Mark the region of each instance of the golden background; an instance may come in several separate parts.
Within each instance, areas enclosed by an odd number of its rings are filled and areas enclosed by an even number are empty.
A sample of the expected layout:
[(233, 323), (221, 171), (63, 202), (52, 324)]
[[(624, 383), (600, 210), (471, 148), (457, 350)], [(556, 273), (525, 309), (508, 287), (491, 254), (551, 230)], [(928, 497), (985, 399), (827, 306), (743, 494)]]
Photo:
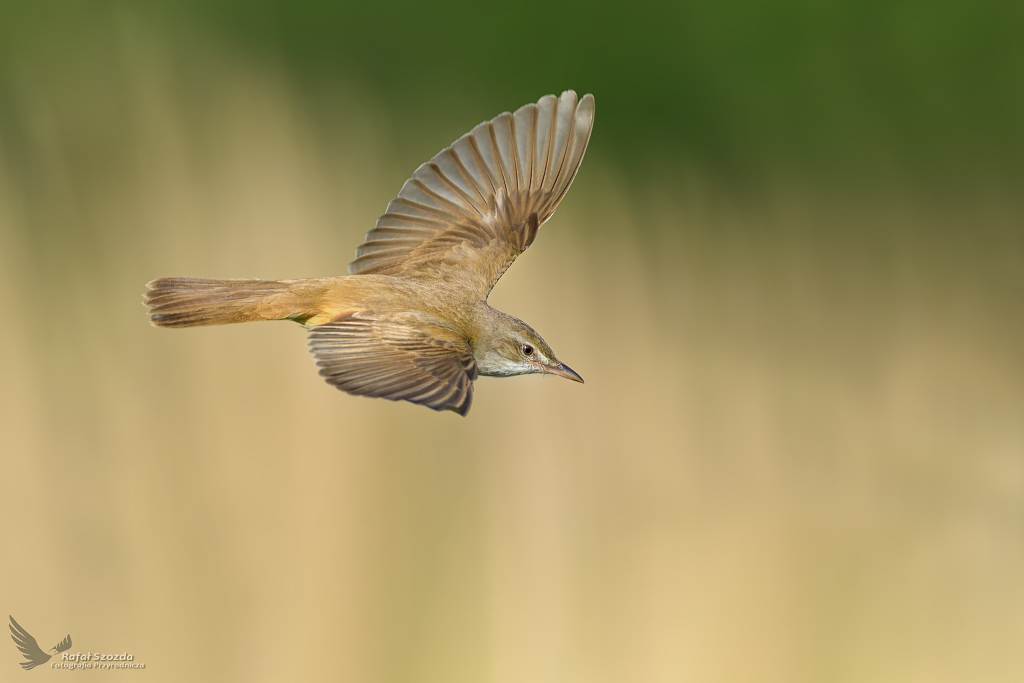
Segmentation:
[[(71, 633), (75, 651), (133, 653), (145, 672), (19, 672), (13, 643), (2, 650), (2, 680), (72, 676), (158, 681), (579, 682), (1021, 681), (1024, 675), (1024, 196), (1021, 192), (1021, 47), (1006, 38), (1021, 10), (1000, 3), (879, 5), (733, 2), (668, 20), (669, 5), (617, 14), (613, 6), (523, 6), (533, 14), (468, 5), (361, 8), (267, 2), (184, 6), (70, 2), (7, 6), (0, 17), (0, 265), (0, 604), (46, 647)], [(144, 282), (162, 276), (289, 278), (341, 274), (367, 230), (416, 165), (483, 119), (567, 87), (597, 95), (595, 135), (575, 185), (536, 243), (501, 280), (490, 303), (531, 323), (587, 384), (545, 378), (481, 379), (469, 417), (340, 394), (318, 378), (301, 329), (287, 322), (186, 330), (152, 329), (140, 304)]]

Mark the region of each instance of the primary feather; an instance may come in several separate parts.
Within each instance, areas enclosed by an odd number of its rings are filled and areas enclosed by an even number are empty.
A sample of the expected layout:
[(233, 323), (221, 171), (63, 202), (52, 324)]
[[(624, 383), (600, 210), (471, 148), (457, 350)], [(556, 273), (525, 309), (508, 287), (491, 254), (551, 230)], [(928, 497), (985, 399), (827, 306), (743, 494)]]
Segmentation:
[(477, 126), (417, 169), (367, 235), (348, 271), (353, 274), (462, 276), (484, 297), (514, 260), (531, 244), (540, 225), (549, 219), (570, 186), (583, 159), (594, 123), (594, 97), (588, 94), (578, 101), (574, 91), (566, 91), (558, 98), (551, 94), (510, 114), (506, 112)]

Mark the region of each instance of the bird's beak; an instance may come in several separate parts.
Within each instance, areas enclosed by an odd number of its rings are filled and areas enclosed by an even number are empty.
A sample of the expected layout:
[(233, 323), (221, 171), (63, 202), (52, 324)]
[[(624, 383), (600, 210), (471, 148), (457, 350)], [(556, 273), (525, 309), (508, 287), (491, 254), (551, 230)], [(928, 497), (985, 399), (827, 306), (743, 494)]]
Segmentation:
[(559, 363), (556, 365), (545, 366), (545, 370), (549, 373), (563, 377), (580, 383), (584, 383), (583, 379), (579, 374), (563, 363)]

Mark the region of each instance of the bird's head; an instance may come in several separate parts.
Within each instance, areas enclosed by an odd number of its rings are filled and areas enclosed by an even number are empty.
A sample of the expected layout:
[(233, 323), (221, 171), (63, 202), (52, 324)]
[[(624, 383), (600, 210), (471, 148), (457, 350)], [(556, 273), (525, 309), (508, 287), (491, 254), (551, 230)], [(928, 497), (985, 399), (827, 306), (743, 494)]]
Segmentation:
[(527, 374), (552, 374), (582, 383), (584, 380), (573, 370), (558, 360), (550, 347), (538, 333), (525, 323), (513, 317), (502, 314), (494, 322), (481, 349), (477, 349), (475, 354), (479, 373), (485, 376), (509, 376)]

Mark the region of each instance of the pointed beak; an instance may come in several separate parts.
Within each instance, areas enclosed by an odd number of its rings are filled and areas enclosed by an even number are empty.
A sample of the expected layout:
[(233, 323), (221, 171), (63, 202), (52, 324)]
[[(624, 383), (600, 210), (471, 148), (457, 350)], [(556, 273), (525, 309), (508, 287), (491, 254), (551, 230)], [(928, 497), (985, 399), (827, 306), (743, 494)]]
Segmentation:
[(563, 363), (558, 363), (557, 365), (545, 366), (546, 372), (566, 378), (581, 383), (585, 383), (582, 377), (569, 367)]

